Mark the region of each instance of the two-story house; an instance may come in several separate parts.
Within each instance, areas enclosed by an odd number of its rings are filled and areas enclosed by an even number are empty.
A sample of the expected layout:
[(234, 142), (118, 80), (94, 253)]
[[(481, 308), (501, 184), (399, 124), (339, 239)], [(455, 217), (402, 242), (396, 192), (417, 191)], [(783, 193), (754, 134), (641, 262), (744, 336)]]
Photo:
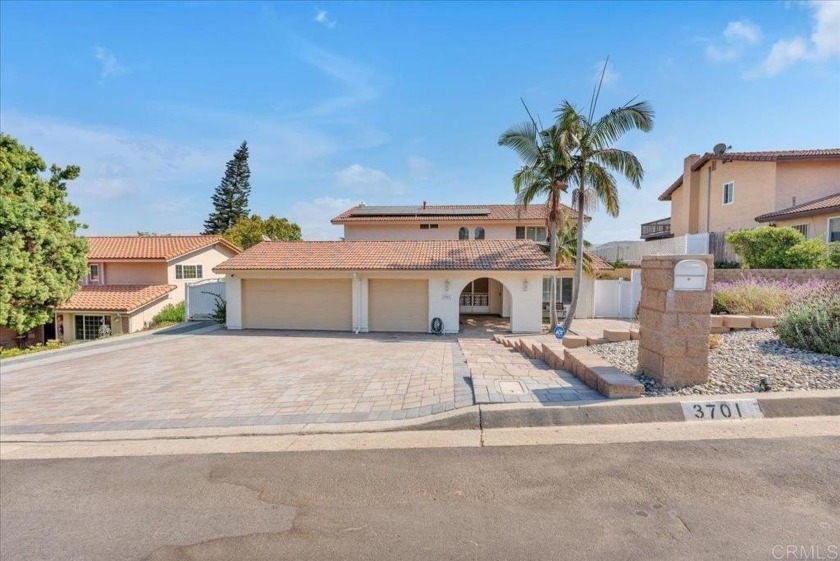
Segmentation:
[[(546, 206), (533, 204), (526, 209), (513, 205), (423, 205), (414, 206), (354, 206), (331, 221), (344, 227), (344, 241), (331, 242), (263, 242), (215, 268), (227, 274), (228, 328), (318, 329), (366, 331), (434, 331), (436, 325), (449, 334), (458, 332), (464, 315), (490, 314), (508, 319), (513, 332), (540, 332), (550, 290), (551, 275), (558, 277), (557, 292), (562, 311), (572, 298), (573, 264), (552, 264), (546, 253)], [(593, 317), (594, 278), (587, 274), (582, 283), (577, 317)], [(596, 269), (611, 267), (597, 258), (593, 258)], [(573, 210), (565, 208), (569, 220), (577, 219)]]
[(659, 200), (671, 202), (671, 217), (642, 225), (642, 239), (650, 239), (708, 232), (719, 233), (764, 225), (791, 226), (799, 230), (808, 238), (820, 237), (828, 241), (840, 240), (840, 148), (758, 152), (723, 152), (688, 156), (684, 161), (684, 172), (659, 196)]
[(218, 235), (169, 235), (164, 236), (112, 236), (88, 237), (88, 275), (83, 279), (81, 288), (66, 302), (56, 309), (56, 337), (65, 341), (97, 339), (104, 332), (115, 334), (136, 332), (148, 326), (155, 315), (167, 304), (184, 301), (186, 284), (208, 278), (222, 277), (212, 269), (241, 251)]

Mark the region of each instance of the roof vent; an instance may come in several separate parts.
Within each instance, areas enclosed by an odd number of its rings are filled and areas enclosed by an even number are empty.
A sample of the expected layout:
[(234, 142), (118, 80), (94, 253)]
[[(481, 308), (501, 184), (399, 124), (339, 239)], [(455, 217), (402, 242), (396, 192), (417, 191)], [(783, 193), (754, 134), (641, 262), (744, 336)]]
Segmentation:
[(361, 201), (358, 205), (358, 207), (365, 207), (368, 205), (363, 201)]

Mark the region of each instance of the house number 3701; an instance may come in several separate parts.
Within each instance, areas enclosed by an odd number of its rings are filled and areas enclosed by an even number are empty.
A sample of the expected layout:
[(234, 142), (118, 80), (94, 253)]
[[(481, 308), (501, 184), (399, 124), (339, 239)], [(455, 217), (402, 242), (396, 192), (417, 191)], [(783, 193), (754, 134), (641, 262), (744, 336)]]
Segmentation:
[(699, 401), (681, 402), (684, 415), (686, 420), (693, 421), (718, 420), (730, 420), (750, 418), (759, 418), (764, 417), (762, 413), (757, 400), (753, 399), (739, 400)]

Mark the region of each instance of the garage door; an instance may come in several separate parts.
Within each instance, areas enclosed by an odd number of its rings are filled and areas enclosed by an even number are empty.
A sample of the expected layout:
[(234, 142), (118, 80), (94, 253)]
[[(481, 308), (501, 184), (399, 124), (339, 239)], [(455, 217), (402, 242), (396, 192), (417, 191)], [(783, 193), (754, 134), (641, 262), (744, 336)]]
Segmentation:
[(264, 280), (248, 279), (242, 281), (243, 309), (243, 324), (245, 328), (268, 329), (333, 330), (344, 330), (348, 331), (352, 329), (352, 294), (351, 279), (319, 280)]
[(428, 280), (410, 280), (370, 279), (369, 284), (369, 327), (371, 331), (428, 332)]

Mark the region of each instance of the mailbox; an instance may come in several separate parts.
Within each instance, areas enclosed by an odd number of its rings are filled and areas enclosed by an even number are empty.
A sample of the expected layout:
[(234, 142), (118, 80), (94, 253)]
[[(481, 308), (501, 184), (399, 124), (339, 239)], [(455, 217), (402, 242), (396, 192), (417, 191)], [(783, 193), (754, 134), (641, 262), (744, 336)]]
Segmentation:
[(688, 259), (677, 262), (674, 271), (674, 290), (681, 291), (701, 291), (705, 290), (708, 271), (708, 266), (704, 261), (692, 259)]

